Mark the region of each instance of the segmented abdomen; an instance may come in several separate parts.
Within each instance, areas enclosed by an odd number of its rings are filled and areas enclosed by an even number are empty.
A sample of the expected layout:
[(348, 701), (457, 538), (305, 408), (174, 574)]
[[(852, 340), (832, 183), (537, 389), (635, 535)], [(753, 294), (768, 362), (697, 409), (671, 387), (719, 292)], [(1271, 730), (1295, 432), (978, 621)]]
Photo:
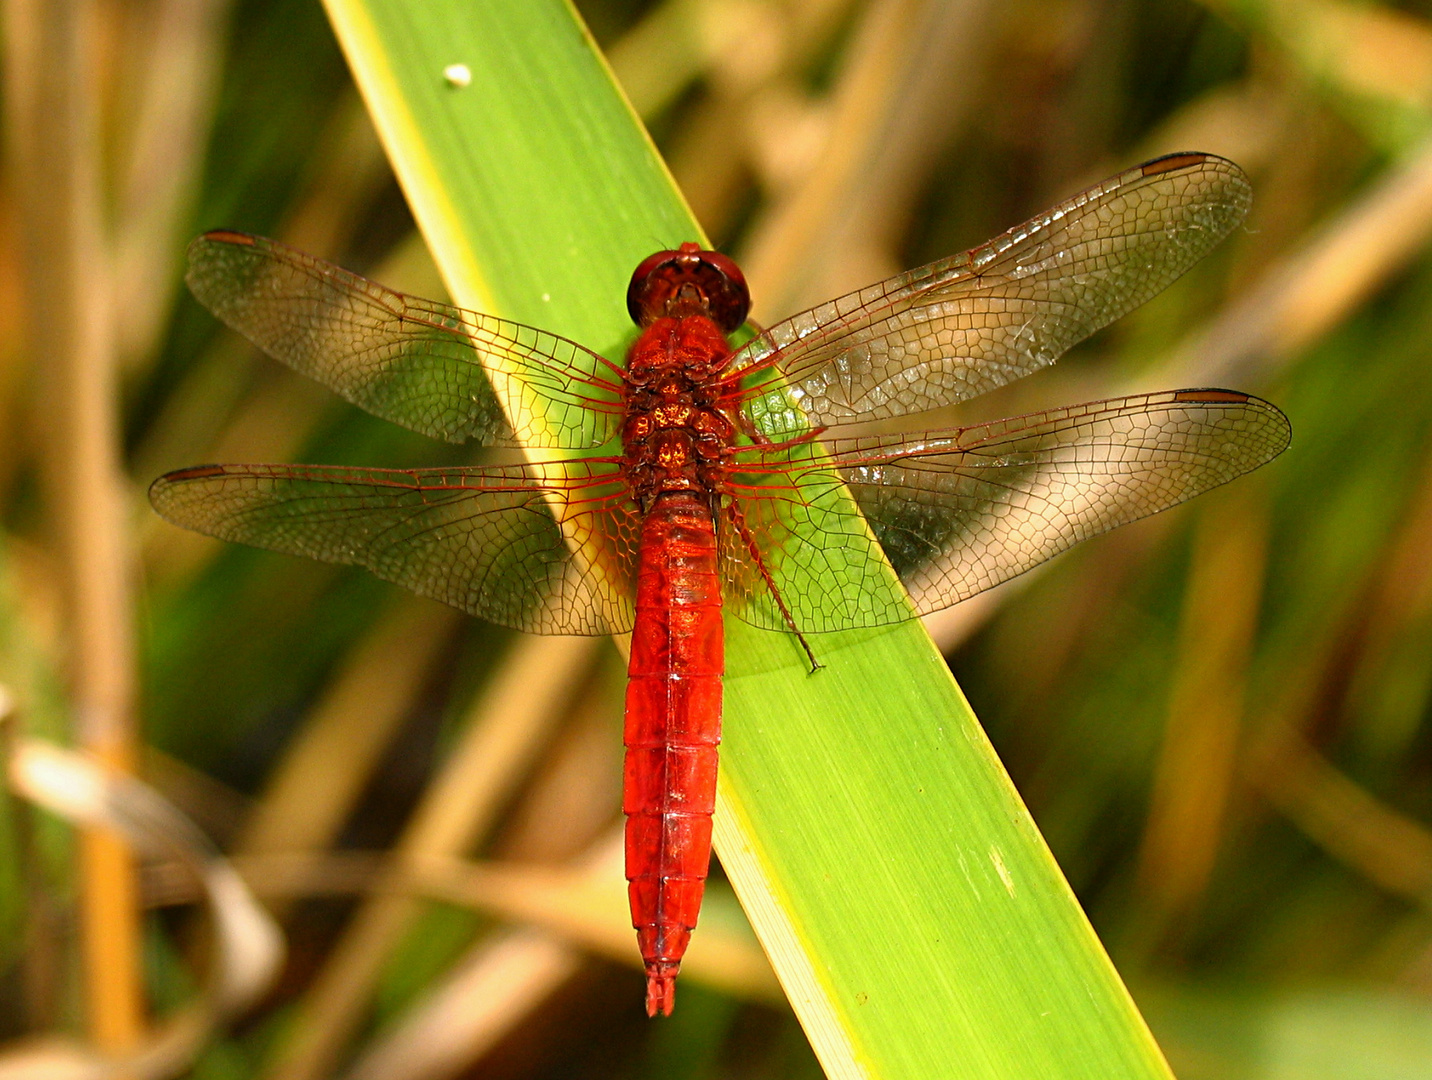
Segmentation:
[(708, 501), (695, 493), (680, 491), (659, 494), (643, 523), (625, 717), (624, 811), (626, 815), (626, 870), (632, 915), (647, 972), (647, 1014), (671, 1012), (675, 977), (697, 919), (709, 863), (721, 719), (721, 679), (724, 669), (724, 648), (714, 523)]

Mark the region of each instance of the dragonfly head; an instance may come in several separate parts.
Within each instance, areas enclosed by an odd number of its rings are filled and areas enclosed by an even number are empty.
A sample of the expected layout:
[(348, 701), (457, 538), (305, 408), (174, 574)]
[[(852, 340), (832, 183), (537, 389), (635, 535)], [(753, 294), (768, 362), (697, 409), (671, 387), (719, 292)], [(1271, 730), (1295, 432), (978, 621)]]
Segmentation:
[(742, 272), (731, 259), (717, 252), (701, 249), (698, 244), (687, 242), (678, 249), (658, 252), (645, 259), (633, 274), (627, 295), (628, 311), (638, 326), (646, 327), (659, 318), (706, 314), (726, 333), (732, 333), (743, 324), (750, 306), (749, 292)]

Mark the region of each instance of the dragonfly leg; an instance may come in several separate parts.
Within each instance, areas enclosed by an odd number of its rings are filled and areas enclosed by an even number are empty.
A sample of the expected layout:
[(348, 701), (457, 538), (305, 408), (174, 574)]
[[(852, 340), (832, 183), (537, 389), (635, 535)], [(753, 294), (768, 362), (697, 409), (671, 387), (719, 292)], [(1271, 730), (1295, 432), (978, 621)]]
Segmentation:
[(809, 660), (812, 674), (823, 666), (818, 662), (806, 637), (797, 626), (785, 602), (768, 569), (754, 537), (747, 524), (738, 504), (732, 499), (726, 503), (725, 510), (727, 515), (741, 538), (778, 606), (783, 618), (790, 630), (796, 637)]
[[(813, 441), (829, 429), (826, 425), (814, 428), (779, 442), (774, 442), (756, 427), (751, 418), (743, 413), (736, 413), (735, 420), (740, 429), (757, 446), (764, 452), (771, 452), (784, 450)], [(729, 448), (728, 453), (737, 453), (750, 448), (739, 446)]]

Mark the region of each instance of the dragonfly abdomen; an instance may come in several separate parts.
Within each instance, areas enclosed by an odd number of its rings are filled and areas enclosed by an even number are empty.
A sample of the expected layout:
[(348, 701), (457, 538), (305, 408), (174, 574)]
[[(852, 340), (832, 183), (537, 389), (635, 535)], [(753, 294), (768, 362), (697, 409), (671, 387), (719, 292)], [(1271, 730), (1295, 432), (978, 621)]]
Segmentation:
[(703, 496), (685, 490), (659, 494), (643, 521), (625, 717), (624, 811), (626, 815), (626, 867), (633, 920), (647, 972), (647, 1014), (671, 1012), (676, 974), (696, 922), (709, 864), (721, 721), (721, 681), (724, 668), (724, 648), (716, 540), (711, 509)]

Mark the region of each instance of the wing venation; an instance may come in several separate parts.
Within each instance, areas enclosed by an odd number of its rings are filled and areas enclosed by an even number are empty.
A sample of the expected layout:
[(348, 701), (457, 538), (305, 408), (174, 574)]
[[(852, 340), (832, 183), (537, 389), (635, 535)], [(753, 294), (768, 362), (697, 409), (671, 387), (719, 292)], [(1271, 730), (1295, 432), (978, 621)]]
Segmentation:
[[(327, 562), (364, 567), (377, 576), (497, 624), (535, 633), (593, 635), (622, 632), (630, 628), (638, 524), (623, 483), (613, 475), (597, 473), (558, 480), (541, 476), (537, 465), (401, 470), (317, 466), (221, 465), (183, 469), (160, 478), (150, 489), (151, 503), (171, 522), (218, 538)], [(552, 511), (554, 504), (560, 509), (570, 542)]]
[[(945, 608), (1036, 566), (1078, 542), (1187, 500), (1265, 464), (1287, 447), (1292, 429), (1279, 409), (1255, 397), (1226, 390), (1182, 390), (1095, 402), (950, 431), (924, 433), (914, 444), (897, 435), (826, 442), (824, 459), (781, 481), (779, 468), (752, 463), (733, 491), (742, 516), (752, 524), (773, 579), (803, 633), (879, 625)], [(736, 614), (757, 625), (779, 628), (784, 624), (750, 557), (730, 543), (729, 589)], [(878, 542), (914, 604), (858, 559)], [(870, 530), (840, 497), (840, 482), (848, 487)]]
[[(430, 436), (458, 443), (470, 440), (489, 446), (526, 445), (541, 448), (589, 448), (611, 440), (620, 426), (619, 374), (604, 358), (572, 342), (537, 329), (398, 292), (269, 239), (221, 230), (201, 236), (190, 245), (187, 281), (194, 295), (224, 322), (277, 359), (375, 415)], [(514, 416), (506, 416), (499, 398), (518, 404)]]
[(744, 409), (753, 423), (772, 438), (794, 435), (813, 426), (833, 427), (888, 419), (960, 403), (1051, 364), (1073, 345), (1151, 298), (1190, 268), (1243, 219), (1252, 199), (1247, 176), (1233, 163), (1207, 154), (1182, 154), (1150, 162), (1105, 181), (979, 247), (828, 302), (772, 326), (749, 343), (737, 361), (738, 370), (776, 368), (785, 388), (752, 394)]

